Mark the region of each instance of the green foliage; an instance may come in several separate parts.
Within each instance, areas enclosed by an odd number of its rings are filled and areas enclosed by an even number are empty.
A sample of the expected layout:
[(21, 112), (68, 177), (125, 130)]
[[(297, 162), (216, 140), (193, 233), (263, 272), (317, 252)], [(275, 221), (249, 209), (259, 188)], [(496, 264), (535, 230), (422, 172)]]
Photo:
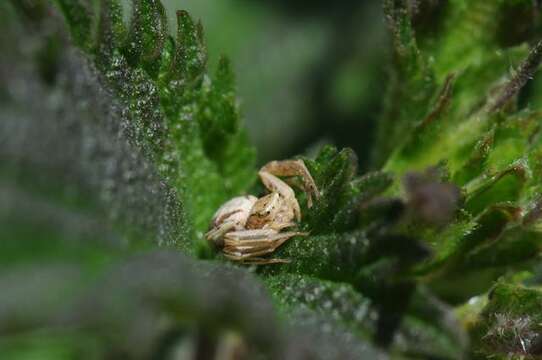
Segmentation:
[(471, 331), (473, 340), (476, 341), (476, 357), (492, 356), (497, 353), (502, 354), (496, 358), (509, 359), (526, 359), (537, 358), (540, 354), (540, 342), (541, 322), (539, 309), (542, 298), (542, 294), (538, 289), (525, 287), (510, 283), (498, 282), (488, 295), (489, 301), (480, 314), (479, 318), (472, 326)]
[[(532, 77), (540, 62), (540, 44), (535, 45), (528, 53), (523, 45), (501, 50), (497, 35), (495, 18), (508, 9), (503, 2), (453, 1), (444, 7), (445, 20), (436, 37), (427, 34), (417, 55), (426, 60), (420, 62), (410, 59), (404, 63), (399, 62), (398, 67), (435, 80), (441, 89), (424, 97), (426, 112), (416, 116), (408, 114), (408, 121), (418, 121), (398, 144), (384, 166), (385, 170), (401, 176), (408, 172), (434, 166), (444, 166), (447, 179), (461, 188), (461, 206), (450, 223), (440, 228), (411, 230), (411, 236), (424, 239), (433, 250), (434, 256), (418, 267), (415, 273), (424, 277), (439, 294), (452, 301), (462, 301), (490, 287), (491, 281), (510, 269), (534, 258), (538, 250), (536, 235), (522, 226), (525, 210), (534, 207), (540, 180), (538, 172), (531, 170), (539, 164), (532, 160), (532, 154), (538, 153), (539, 125), (540, 118), (536, 109), (518, 109), (514, 101), (526, 81)], [(388, 3), (389, 23), (394, 34), (399, 33), (406, 10), (397, 11), (397, 1)], [(390, 84), (392, 93), (402, 92), (415, 95), (421, 85), (406, 82)], [(403, 58), (405, 40), (399, 36), (401, 46), (396, 45), (396, 52)], [(517, 252), (510, 249), (508, 237), (515, 233), (514, 239)], [(510, 62), (518, 64), (518, 69), (510, 74), (508, 70)], [(394, 124), (407, 122), (400, 116), (394, 118)], [(401, 187), (396, 184), (392, 193), (402, 194)], [(505, 257), (503, 252), (505, 248), (516, 256)], [(404, 102), (393, 99), (395, 106), (403, 106)]]
[[(83, 46), (105, 77), (108, 85), (128, 108), (136, 125), (134, 130), (138, 145), (146, 149), (164, 178), (180, 194), (184, 206), (191, 215), (194, 238), (200, 238), (214, 210), (230, 196), (247, 190), (253, 181), (254, 151), (248, 143), (245, 132), (241, 127), (234, 92), (235, 88), (233, 75), (227, 60), (221, 60), (215, 75), (211, 77), (206, 71), (206, 57), (201, 24), (196, 24), (184, 10), (177, 13), (177, 35), (175, 39), (168, 33), (167, 20), (163, 6), (159, 1), (134, 1), (132, 19), (128, 31), (122, 22), (121, 5), (116, 1), (102, 0), (100, 4), (100, 11), (92, 15), (92, 21), (83, 22), (78, 20), (80, 13), (72, 9), (82, 6), (75, 2), (60, 6), (77, 44), (81, 46), (78, 34), (93, 34), (91, 23), (96, 21), (98, 28), (96, 39), (85, 39), (85, 43), (93, 43), (91, 47)], [(194, 244), (183, 244), (184, 249), (194, 248)]]
[[(54, 60), (64, 65), (55, 69), (49, 82), (43, 81), (36, 58), (15, 53), (6, 58), (13, 72), (2, 91), (1, 131), (13, 135), (1, 143), (0, 192), (3, 199), (0, 214), (3, 244), (0, 287), (5, 295), (0, 301), (0, 353), (11, 358), (138, 358), (182, 356), (197, 357), (227, 349), (246, 351), (246, 357), (291, 358), (296, 356), (354, 359), (382, 355), (368, 342), (350, 338), (348, 333), (327, 334), (316, 323), (279, 325), (265, 293), (249, 273), (229, 266), (194, 261), (179, 254), (179, 250), (193, 254), (213, 212), (224, 200), (247, 190), (254, 180), (254, 153), (240, 124), (230, 63), (222, 59), (214, 77), (206, 73), (201, 29), (184, 13), (179, 13), (179, 42), (167, 35), (162, 45), (159, 38), (165, 35), (159, 2), (136, 3), (132, 26), (141, 26), (141, 32), (128, 35), (117, 1), (102, 1), (96, 14), (89, 12), (90, 23), (77, 21), (70, 9), (78, 3), (60, 5), (78, 45), (85, 53), (83, 58), (63, 43)], [(0, 39), (4, 49), (20, 41), (42, 42), (40, 20), (62, 40), (63, 35), (57, 19), (39, 19), (35, 33), (19, 27), (10, 6), (0, 5), (10, 15), (3, 24), (9, 36)], [(33, 90), (11, 93), (22, 76)], [(84, 45), (75, 38), (85, 33)], [(156, 245), (170, 250), (156, 251)]]
[[(536, 32), (534, 21), (529, 30), (516, 29), (520, 25), (505, 21), (507, 12), (514, 11), (526, 13), (534, 6), (528, 2), (488, 1), (457, 1), (441, 5), (443, 21), (434, 27), (434, 32), (425, 32), (413, 42), (414, 26), (404, 24), (410, 10), (406, 2), (387, 0), (385, 8), (395, 44), (395, 79), (391, 84), (381, 130), (383, 134), (375, 149), (379, 157), (389, 155), (382, 168), (399, 176), (433, 167), (444, 169), (443, 181), (457, 185), (461, 195), (453, 216), (437, 227), (428, 227), (408, 218), (402, 228), (412, 237), (423, 240), (433, 254), (415, 267), (412, 273), (418, 281), (426, 284), (441, 298), (453, 304), (461, 303), (476, 295), (485, 293), (500, 276), (533, 267), (539, 257), (541, 235), (530, 219), (537, 219), (540, 185), (539, 159), (540, 147), (540, 116), (537, 102), (525, 108), (518, 101), (527, 82), (533, 77), (541, 62), (541, 44), (533, 40), (529, 50), (525, 41)], [(507, 358), (507, 353), (528, 354), (533, 352), (504, 345), (494, 338), (500, 329), (486, 330), (481, 342), (474, 345), (473, 354), (485, 339), (489, 341), (481, 351), (487, 356)], [(396, 182), (390, 194), (406, 197), (414, 205), (412, 191)], [(492, 322), (507, 321), (505, 317), (496, 319), (489, 308), (479, 315)], [(504, 25), (511, 27), (505, 31), (519, 36), (513, 40), (502, 38)], [(502, 292), (500, 301), (514, 303), (511, 292)], [(393, 149), (388, 151), (389, 142), (383, 139), (392, 136)], [(400, 138), (389, 126), (400, 128)], [(425, 78), (426, 84), (413, 80)], [(517, 69), (509, 71), (512, 64)]]
[[(540, 290), (524, 287), (514, 274), (535, 268), (541, 249), (542, 148), (539, 82), (525, 88), (542, 60), (542, 44), (533, 40), (538, 30), (535, 20), (525, 28), (507, 19), (507, 12), (529, 14), (532, 1), (451, 0), (437, 4), (441, 15), (421, 25), (415, 17), (430, 1), (384, 0), (383, 6), (394, 49), (390, 77), (373, 153), (374, 171), (360, 176), (354, 151), (325, 146), (313, 157), (302, 157), (322, 195), (310, 209), (305, 195), (298, 192), (303, 214), (299, 228), (311, 234), (291, 239), (272, 255), (291, 262), (256, 268), (253, 274), (230, 265), (200, 259), (215, 258), (203, 235), (215, 210), (227, 199), (250, 192), (256, 179), (255, 154), (241, 123), (232, 68), (227, 58), (221, 58), (213, 74), (209, 73), (202, 26), (185, 11), (178, 11), (176, 35), (171, 36), (164, 7), (158, 0), (133, 0), (131, 21), (126, 25), (119, 0), (55, 1), (80, 55), (62, 43), (63, 27), (45, 15), (54, 9), (43, 2), (0, 4), (10, 15), (1, 15), (9, 36), (0, 38), (3, 50), (20, 40), (42, 44), (30, 58), (19, 48), (5, 60), (15, 71), (0, 94), (2, 130), (15, 135), (1, 142), (0, 192), (9, 200), (7, 210), (0, 208), (0, 226), (7, 238), (0, 256), (0, 289), (10, 289), (10, 295), (0, 300), (0, 352), (19, 359), (39, 354), (41, 358), (102, 357), (165, 357), (177, 348), (196, 358), (201, 348), (222, 349), (227, 346), (246, 348), (247, 356), (337, 358), (457, 359), (466, 357), (533, 357), (540, 354)], [(452, 306), (466, 303), (467, 327), (457, 323)], [(36, 25), (31, 32), (12, 19), (13, 8)], [(490, 292), (484, 308), (469, 306), (468, 299)], [(19, 76), (33, 87), (18, 93)], [(509, 283), (498, 280), (504, 276), (515, 279)], [(142, 341), (140, 328), (150, 333)], [(41, 293), (39, 308), (34, 300)], [(159, 252), (154, 246), (170, 248)]]
[(67, 22), (70, 28), (73, 38), (75, 44), (85, 49), (89, 49), (91, 47), (92, 25), (92, 21), (90, 11), (85, 5), (78, 1), (60, 0), (56, 2), (66, 16)]
[(362, 177), (357, 177), (357, 157), (351, 149), (345, 149), (339, 152), (334, 147), (324, 147), (314, 160), (304, 159), (307, 167), (315, 180), (322, 197), (313, 207), (305, 212), (305, 221), (307, 229), (316, 233), (342, 232), (354, 229), (359, 216), (360, 209), (363, 205), (382, 193), (391, 185), (392, 179), (389, 174), (378, 172), (370, 173)]

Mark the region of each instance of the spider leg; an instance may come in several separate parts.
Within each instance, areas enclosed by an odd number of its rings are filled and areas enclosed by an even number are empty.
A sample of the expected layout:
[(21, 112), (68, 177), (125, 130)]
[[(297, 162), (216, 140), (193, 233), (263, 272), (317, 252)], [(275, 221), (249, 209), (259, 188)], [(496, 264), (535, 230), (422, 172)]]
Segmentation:
[(291, 238), (295, 236), (304, 236), (308, 233), (296, 232), (289, 232), (279, 233), (270, 229), (259, 229), (255, 230), (247, 230), (227, 233), (225, 237), (225, 245), (223, 249), (225, 256), (233, 260), (242, 261), (249, 259), (255, 259), (259, 257), (273, 252), (284, 243)]
[(281, 263), (283, 264), (290, 263), (290, 260), (284, 259), (278, 259), (274, 258), (268, 259), (269, 258), (252, 257), (248, 258), (244, 256), (237, 256), (225, 254), (223, 255), (230, 260), (242, 262), (243, 264), (252, 265), (257, 265), (276, 264)]
[[(231, 252), (232, 249), (237, 253), (251, 253), (260, 252), (265, 253), (265, 251), (272, 252), (290, 238), (296, 236), (306, 236), (308, 233), (296, 232), (288, 232), (278, 233), (271, 230), (249, 230), (245, 231), (241, 231), (228, 233), (225, 238), (225, 242), (224, 251)], [(254, 233), (261, 232), (261, 237), (255, 237)], [(251, 233), (249, 235), (245, 235), (246, 231)]]
[(287, 183), (280, 179), (276, 176), (266, 171), (260, 170), (259, 173), (260, 178), (265, 187), (273, 193), (277, 193), (282, 196), (282, 198), (289, 202), (292, 207), (295, 217), (299, 222), (301, 218), (301, 212), (299, 204), (291, 187)]
[(283, 223), (271, 225), (273, 226), (271, 227), (273, 230), (280, 231), (284, 229), (296, 226), (297, 224), (293, 222), (286, 222), (288, 223)]
[(237, 226), (234, 222), (226, 222), (215, 228), (209, 231), (205, 234), (205, 236), (208, 241), (212, 241), (214, 243), (218, 246), (222, 246), (223, 244), (223, 239), (225, 234), (232, 230)]
[[(303, 182), (302, 188), (307, 194), (308, 206), (312, 207), (312, 196), (319, 198), (320, 194), (316, 184), (310, 173), (302, 160), (286, 160), (282, 161), (272, 161), (263, 166), (260, 170), (260, 178), (262, 173), (268, 173), (275, 176), (288, 177), (299, 176)], [(265, 183), (264, 179), (261, 180)]]

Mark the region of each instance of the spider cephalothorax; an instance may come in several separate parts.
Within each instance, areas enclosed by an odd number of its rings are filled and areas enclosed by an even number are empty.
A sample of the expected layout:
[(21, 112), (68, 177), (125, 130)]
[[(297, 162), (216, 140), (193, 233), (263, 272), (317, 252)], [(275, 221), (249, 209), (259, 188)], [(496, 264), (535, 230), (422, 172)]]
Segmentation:
[(287, 260), (262, 258), (262, 256), (273, 252), (286, 241), (294, 236), (304, 236), (308, 233), (296, 231), (281, 231), (285, 229), (294, 227), (301, 218), (301, 210), (293, 189), (278, 177), (300, 177), (302, 181), (301, 188), (306, 192), (308, 206), (312, 207), (313, 197), (319, 198), (319, 192), (313, 179), (302, 160), (287, 160), (283, 161), (272, 161), (261, 168), (258, 175), (269, 193), (259, 198), (251, 195), (236, 197), (223, 204), (217, 211), (213, 217), (211, 228), (206, 235), (207, 240), (212, 241), (217, 247), (221, 248), (225, 256), (230, 259), (247, 263), (263, 264), (285, 262)]

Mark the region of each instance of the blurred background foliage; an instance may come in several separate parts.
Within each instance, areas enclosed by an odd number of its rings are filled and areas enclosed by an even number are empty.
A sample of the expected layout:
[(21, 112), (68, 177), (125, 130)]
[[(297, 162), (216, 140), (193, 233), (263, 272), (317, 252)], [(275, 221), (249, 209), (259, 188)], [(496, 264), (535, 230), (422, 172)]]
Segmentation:
[(253, 143), (258, 148), (258, 163), (289, 157), (327, 143), (341, 147), (350, 146), (357, 152), (362, 170), (369, 167), (369, 152), (372, 135), (385, 92), (386, 65), (389, 60), (388, 36), (381, 8), (381, 2), (377, 0), (361, 1), (312, 2), (298, 1), (188, 0), (184, 1), (167, 0), (163, 2), (173, 23), (173, 12), (181, 6), (203, 22), (210, 55), (210, 65), (221, 54), (226, 54), (233, 62), (238, 81), (238, 92), (245, 121)]
[[(542, 59), (539, 1), (532, 0), (447, 0), (319, 1), (182, 0), (86, 1), (14, 0), (0, 3), (0, 238), (0, 357), (19, 359), (125, 358), (188, 359), (388, 359), (536, 359), (542, 355), (541, 286), (542, 151), (540, 78), (533, 78)], [(216, 207), (233, 196), (264, 191), (255, 181), (258, 163), (301, 155), (320, 189), (322, 198), (309, 210), (304, 195), (299, 195), (304, 216), (300, 226), (312, 235), (286, 243), (275, 255), (293, 262), (279, 266), (249, 268), (228, 263), (206, 243), (202, 236)]]

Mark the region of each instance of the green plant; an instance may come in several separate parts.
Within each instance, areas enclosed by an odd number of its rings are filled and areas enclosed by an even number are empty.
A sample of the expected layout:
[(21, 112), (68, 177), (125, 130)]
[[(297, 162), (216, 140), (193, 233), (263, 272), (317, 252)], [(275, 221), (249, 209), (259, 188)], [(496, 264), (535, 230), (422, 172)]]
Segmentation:
[[(214, 74), (208, 74), (202, 26), (183, 11), (178, 11), (176, 35), (171, 37), (163, 6), (158, 0), (133, 0), (130, 24), (124, 22), (121, 3), (115, 0), (81, 1), (56, 0), (52, 4), (40, 1), (14, 1), (0, 5), (4, 35), (0, 40), (1, 49), (16, 48), (1, 61), (13, 68), (0, 95), (3, 133), (13, 135), (0, 146), (5, 162), (0, 165), (1, 191), (10, 200), (0, 219), (8, 241), (2, 255), (0, 285), (9, 294), (0, 302), (0, 350), (17, 359), (38, 354), (42, 358), (161, 357), (179, 355), (211, 357), (216, 353), (244, 349), (247, 358), (347, 358), (448, 359), (539, 355), (538, 289), (524, 287), (537, 284), (535, 273), (540, 247), (541, 144), (538, 81), (526, 88), (542, 60), (542, 44), (533, 40), (538, 29), (531, 1), (450, 0), (446, 2), (383, 0), (384, 10), (394, 48), (390, 80), (373, 154), (374, 171), (359, 176), (354, 151), (325, 146), (313, 157), (302, 156), (321, 192), (321, 198), (310, 210), (300, 193), (303, 216), (300, 226), (311, 236), (291, 239), (275, 254), (291, 263), (247, 269), (228, 263), (209, 247), (202, 236), (214, 211), (228, 198), (257, 191), (255, 153), (240, 122), (233, 74), (228, 60), (221, 59)], [(508, 12), (532, 16), (532, 25), (509, 24)], [(455, 307), (489, 292), (487, 305)], [(58, 13), (62, 14), (77, 51), (66, 43)], [(423, 22), (422, 12), (434, 14)]]

